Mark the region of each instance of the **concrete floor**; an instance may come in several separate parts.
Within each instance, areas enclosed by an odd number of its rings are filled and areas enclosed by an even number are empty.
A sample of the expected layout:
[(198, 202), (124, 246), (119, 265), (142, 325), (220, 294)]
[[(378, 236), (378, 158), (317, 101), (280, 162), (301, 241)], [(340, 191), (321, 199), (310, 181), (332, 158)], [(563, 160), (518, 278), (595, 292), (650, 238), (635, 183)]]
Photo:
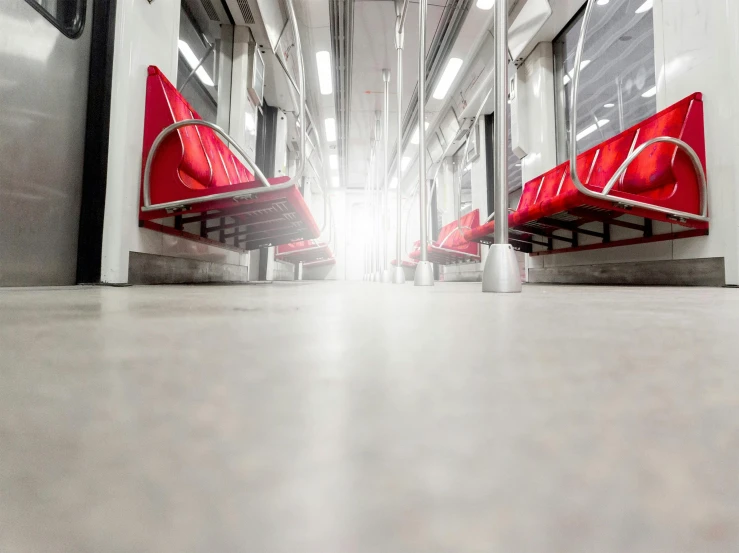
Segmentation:
[(0, 551), (4, 553), (546, 553), (736, 553), (739, 549), (739, 291), (717, 289), (526, 287), (522, 296), (482, 295), (477, 284), (448, 284), (429, 289), (360, 283), (287, 283), (256, 286), (159, 287), (0, 291)]

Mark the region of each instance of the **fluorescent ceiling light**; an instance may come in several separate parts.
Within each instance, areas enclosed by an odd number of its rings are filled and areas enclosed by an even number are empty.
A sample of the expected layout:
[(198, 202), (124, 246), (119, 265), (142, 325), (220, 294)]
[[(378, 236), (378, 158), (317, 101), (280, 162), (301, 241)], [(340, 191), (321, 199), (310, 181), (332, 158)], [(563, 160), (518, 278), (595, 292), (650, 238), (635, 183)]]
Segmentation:
[(405, 156), (403, 156), (401, 162), (401, 170), (403, 171), (407, 168), (411, 161), (411, 157)]
[[(568, 85), (571, 81), (574, 76), (574, 68), (563, 78), (564, 85)], [(581, 71), (585, 69), (591, 62), (591, 60), (583, 60), (581, 63), (580, 69)]]
[(433, 98), (440, 100), (444, 99), (460, 69), (463, 63), (462, 59), (456, 58), (451, 58), (448, 62), (439, 82), (433, 94)]
[(318, 73), (320, 89), (321, 94), (326, 95), (330, 95), (333, 91), (331, 62), (330, 53), (327, 51), (320, 51), (316, 53), (316, 57), (318, 69)]
[(644, 98), (651, 98), (655, 96), (656, 96), (657, 91), (656, 86), (651, 88), (642, 94), (643, 99)]
[(397, 188), (397, 177), (392, 177), (394, 178), (390, 181), (389, 186), (390, 189), (394, 189)]
[(339, 176), (334, 175), (333, 177), (332, 175), (331, 181), (332, 187), (336, 188), (340, 187), (340, 180)]
[(334, 118), (327, 118), (325, 121), (325, 128), (326, 140), (329, 142), (336, 142), (336, 122)]
[[(191, 70), (200, 63), (200, 59), (195, 54), (189, 45), (184, 40), (179, 40), (178, 43), (179, 50)], [(214, 86), (214, 82), (208, 74), (204, 67), (201, 65), (195, 73), (198, 78), (205, 86), (212, 87)]]
[(601, 6), (603, 6), (608, 4), (610, 0), (597, 0), (597, 4)]
[[(413, 134), (411, 138), (411, 143), (415, 144), (419, 144), (419, 133), (418, 126), (416, 126), (416, 127)], [(424, 125), (426, 130), (427, 130), (429, 126), (429, 122), (425, 122)]]
[(653, 7), (653, 0), (647, 0), (636, 10), (635, 14), (641, 14), (646, 12), (652, 9)]
[(607, 119), (602, 119), (597, 122), (598, 125), (594, 124), (584, 130), (577, 135), (576, 140), (579, 141), (584, 138), (595, 132), (600, 128), (601, 128), (611, 122)]
[(331, 154), (329, 157), (330, 164), (330, 168), (333, 169), (338, 169), (338, 156), (335, 154)]
[(494, 6), (495, 0), (478, 0), (476, 4), (476, 7), (483, 10), (489, 10)]
[(611, 103), (608, 103), (604, 105), (604, 108), (609, 109), (615, 107), (615, 104)]

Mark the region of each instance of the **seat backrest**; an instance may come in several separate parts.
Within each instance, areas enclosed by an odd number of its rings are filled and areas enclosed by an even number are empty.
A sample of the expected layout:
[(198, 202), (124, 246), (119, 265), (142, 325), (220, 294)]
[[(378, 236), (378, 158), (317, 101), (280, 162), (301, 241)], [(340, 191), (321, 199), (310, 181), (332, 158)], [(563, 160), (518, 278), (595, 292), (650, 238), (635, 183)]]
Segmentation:
[[(597, 147), (590, 150), (584, 153), (593, 153), (593, 156), (597, 155), (596, 161), (590, 178), (588, 182), (582, 181), (590, 189), (598, 191), (602, 190), (628, 156), (634, 143), (636, 134), (636, 130), (632, 128), (608, 140)], [(583, 173), (579, 171), (580, 179), (583, 180)]]
[(440, 229), (436, 244), (444, 243), (444, 247), (448, 247), (452, 242), (453, 244), (454, 236), (448, 236), (456, 231), (457, 227), (457, 222), (456, 220), (444, 226)]
[(565, 173), (568, 168), (564, 165), (560, 165), (544, 174), (540, 190), (535, 204), (538, 204), (554, 197), (559, 193)]
[(530, 207), (536, 203), (540, 188), (543, 182), (544, 178), (542, 175), (524, 184), (521, 196), (518, 204), (517, 211), (521, 211)]
[[(186, 185), (192, 188), (208, 188), (212, 177), (212, 169), (205, 150), (198, 127), (191, 126), (182, 128), (177, 130), (182, 148), (182, 158), (179, 164), (180, 176), (186, 176), (191, 178), (182, 178)], [(155, 109), (168, 109), (172, 123), (190, 119), (200, 119), (200, 117), (158, 68), (150, 66), (147, 84), (147, 108), (150, 103), (159, 106)], [(149, 95), (155, 96), (151, 99)]]
[[(480, 226), (480, 213), (479, 209), (476, 209), (463, 216), (460, 220), (460, 225), (463, 230), (469, 229), (473, 229)], [(455, 221), (454, 223), (457, 230), (454, 235), (450, 240), (454, 248), (463, 248), (469, 246), (470, 242), (465, 239), (463, 232), (459, 231)], [(475, 242), (473, 246), (478, 246)]]
[[(619, 189), (628, 193), (638, 194), (675, 184), (676, 180), (672, 167), (677, 150), (675, 145), (664, 143), (658, 143), (649, 147), (634, 160), (625, 173)], [(663, 136), (675, 138), (680, 138), (691, 103), (696, 100), (694, 95), (675, 104), (644, 121), (638, 127), (636, 139), (633, 146), (632, 151), (650, 140)]]
[[(594, 168), (597, 167), (597, 162), (600, 157), (600, 153), (598, 148), (593, 148), (581, 154), (577, 157), (577, 170), (579, 178), (588, 188), (593, 187), (591, 183), (594, 172)], [(564, 167), (564, 171), (563, 180), (559, 190), (558, 195), (565, 194), (569, 192), (576, 191), (570, 171), (570, 166), (569, 162), (565, 162), (562, 166)]]

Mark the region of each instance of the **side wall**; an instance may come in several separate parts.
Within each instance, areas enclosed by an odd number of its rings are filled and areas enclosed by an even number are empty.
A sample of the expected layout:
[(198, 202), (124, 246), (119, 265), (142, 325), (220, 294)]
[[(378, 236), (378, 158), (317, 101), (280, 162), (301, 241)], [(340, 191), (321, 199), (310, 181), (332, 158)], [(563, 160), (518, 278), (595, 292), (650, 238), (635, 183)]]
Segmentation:
[[(697, 91), (704, 92), (709, 185), (709, 208), (712, 219), (710, 236), (690, 239), (617, 248), (530, 258), (530, 266), (536, 268), (550, 268), (625, 262), (725, 258), (726, 284), (739, 284), (739, 220), (736, 202), (737, 177), (739, 173), (739, 109), (735, 98), (739, 83), (739, 5), (735, 2), (707, 2), (703, 0), (654, 0), (655, 50), (659, 110)], [(548, 119), (554, 112), (554, 96), (552, 68), (550, 61), (533, 64), (528, 59), (525, 66), (519, 69), (519, 86), (523, 86), (526, 94), (535, 96), (543, 82), (547, 97), (528, 104), (526, 124)], [(550, 150), (555, 141), (554, 127), (543, 126), (539, 132), (530, 132), (530, 152), (524, 163), (524, 182), (555, 166)], [(538, 47), (532, 57), (543, 49), (551, 50), (550, 43)], [(659, 232), (671, 231), (669, 224)]]

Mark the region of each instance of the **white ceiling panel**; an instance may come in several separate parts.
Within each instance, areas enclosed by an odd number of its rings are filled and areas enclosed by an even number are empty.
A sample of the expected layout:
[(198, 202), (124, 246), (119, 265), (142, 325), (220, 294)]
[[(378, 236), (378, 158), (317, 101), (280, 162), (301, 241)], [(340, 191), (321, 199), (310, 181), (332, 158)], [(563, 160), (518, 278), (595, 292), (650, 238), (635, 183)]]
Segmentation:
[[(374, 133), (375, 112), (383, 109), (383, 91), (382, 68), (391, 69), (389, 145), (391, 149), (395, 147), (397, 131), (397, 80), (397, 51), (395, 45), (395, 27), (396, 15), (394, 2), (390, 0), (363, 0), (355, 3), (353, 75), (351, 104), (352, 114), (349, 141), (349, 172), (347, 179), (349, 187), (359, 188), (365, 186), (367, 175), (366, 168), (370, 153), (370, 139)], [(408, 9), (403, 56), (403, 113), (407, 107), (418, 80), (418, 3), (412, 2)], [(431, 2), (428, 8), (426, 42), (427, 48), (431, 43), (447, 0)], [(429, 109), (429, 116), (434, 115)]]

